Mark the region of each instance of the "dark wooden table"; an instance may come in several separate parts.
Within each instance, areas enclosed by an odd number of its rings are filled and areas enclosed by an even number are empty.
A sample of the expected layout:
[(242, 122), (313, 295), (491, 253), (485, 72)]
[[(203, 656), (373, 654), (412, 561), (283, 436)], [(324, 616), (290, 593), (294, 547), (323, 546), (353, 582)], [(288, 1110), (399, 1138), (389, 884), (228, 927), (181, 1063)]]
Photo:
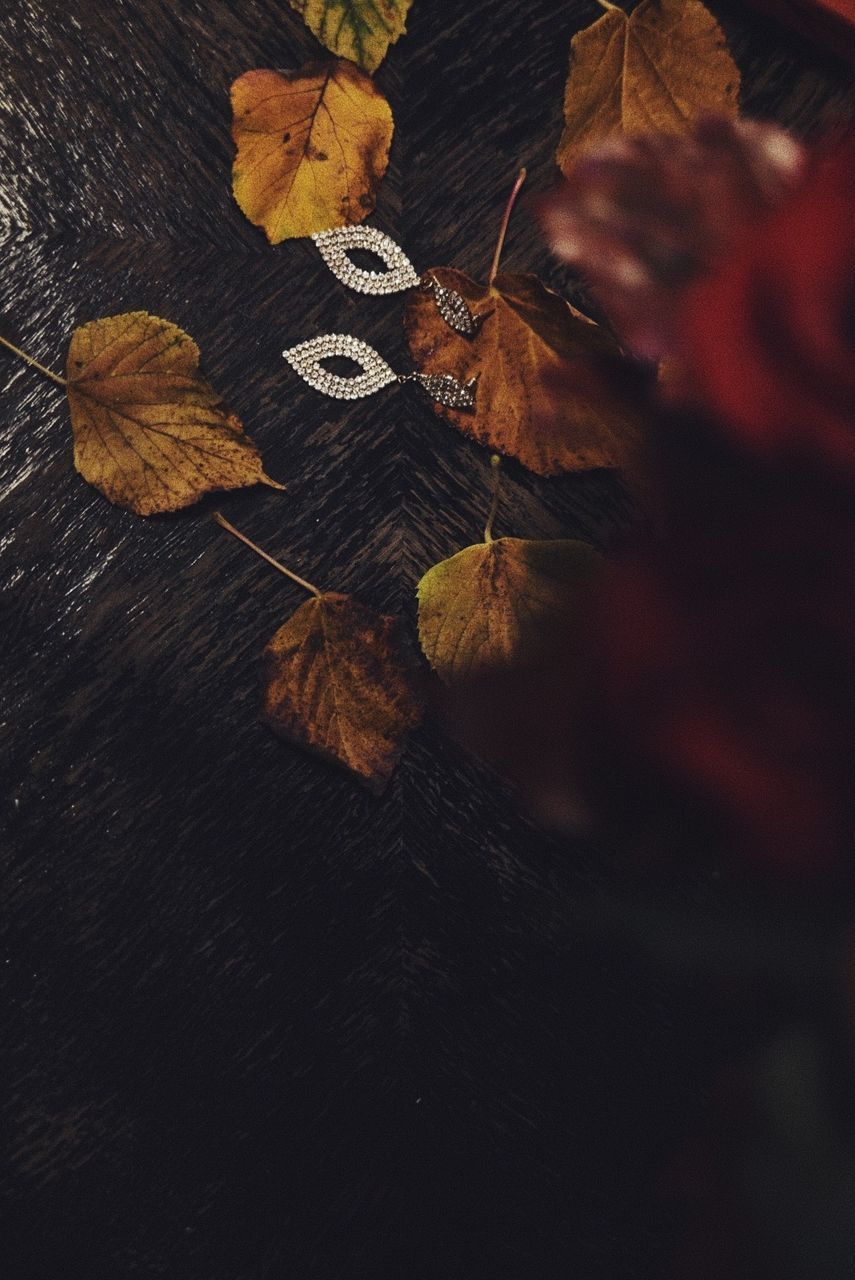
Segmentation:
[[(179, 516), (142, 520), (111, 506), (72, 470), (68, 413), (61, 390), (0, 352), (3, 980), (0, 1044), (4, 1280), (262, 1280), (638, 1277), (659, 1274), (676, 1224), (650, 1181), (664, 1151), (704, 1103), (703, 1084), (722, 1029), (698, 1011), (692, 979), (673, 980), (641, 946), (598, 937), (600, 905), (636, 889), (619, 856), (567, 845), (533, 827), (508, 791), (429, 722), (414, 735), (388, 794), (376, 801), (341, 773), (276, 740), (257, 720), (259, 652), (301, 595), (211, 523), (212, 502)], [(142, 308), (181, 324), (200, 344), (205, 372), (235, 407), (288, 494), (251, 490), (221, 499), (229, 518), (312, 580), (413, 620), (413, 586), (426, 567), (479, 537), (485, 505), (487, 457), (405, 393), (342, 406), (300, 385), (281, 360), (282, 347), (330, 329), (353, 332), (405, 367), (400, 300), (350, 295), (302, 241), (271, 248), (231, 201), (228, 84), (249, 67), (293, 68), (324, 54), (284, 0), (8, 0), (0, 24), (0, 331), (60, 371), (72, 327), (104, 314)], [(466, 6), (414, 0), (408, 31), (376, 75), (396, 114), (395, 144), (374, 221), (401, 242), (418, 268), (445, 263), (484, 276), (509, 185), (523, 162), (534, 193), (551, 186), (570, 36), (599, 13), (594, 0), (474, 0)], [(721, 8), (746, 80), (745, 108), (806, 131), (834, 110), (841, 77), (765, 26)], [(605, 548), (633, 517), (621, 483), (606, 473), (544, 481), (510, 465), (498, 525), (508, 535), (583, 537)], [(504, 259), (584, 302), (576, 280), (550, 261), (524, 201), (513, 223)], [(728, 885), (704, 880), (673, 890), (713, 913), (723, 909)]]

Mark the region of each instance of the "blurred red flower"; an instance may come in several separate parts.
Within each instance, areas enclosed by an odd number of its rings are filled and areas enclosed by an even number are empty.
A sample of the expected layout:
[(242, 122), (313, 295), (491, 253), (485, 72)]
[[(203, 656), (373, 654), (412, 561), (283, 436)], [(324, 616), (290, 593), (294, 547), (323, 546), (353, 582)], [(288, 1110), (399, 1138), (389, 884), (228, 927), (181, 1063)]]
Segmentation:
[(567, 181), (541, 204), (541, 220), (555, 254), (584, 273), (620, 338), (635, 355), (654, 360), (673, 350), (678, 330), (679, 305), (688, 287), (710, 270), (715, 259), (730, 250), (746, 227), (780, 204), (799, 177), (804, 161), (804, 150), (788, 133), (773, 124), (712, 118), (701, 121), (690, 134), (677, 138), (662, 133), (614, 138), (598, 145), (578, 163)]
[[(855, 741), (855, 361), (855, 286), (851, 229), (855, 222), (855, 148), (850, 140), (813, 158), (798, 179), (756, 181), (770, 155), (787, 154), (768, 134), (758, 137), (708, 125), (701, 141), (682, 150), (685, 167), (656, 140), (593, 157), (561, 197), (567, 242), (585, 259), (612, 316), (676, 349), (679, 376), (654, 421), (651, 455), (659, 537), (636, 532), (629, 547), (614, 559), (572, 630), (557, 638), (551, 663), (503, 676), (457, 695), (458, 714), (472, 741), (524, 787), (541, 816), (571, 823), (587, 812), (638, 850), (731, 853), (767, 869), (803, 874), (830, 868), (849, 851), (855, 819), (851, 771)], [(638, 264), (621, 299), (616, 250)], [(652, 193), (640, 213), (631, 194), (645, 187), (645, 170)], [(703, 172), (699, 149), (714, 160), (717, 176)], [(714, 190), (725, 204), (713, 210), (705, 206)], [(645, 318), (640, 296), (661, 310)], [(597, 197), (578, 186), (588, 172)]]
[(753, 464), (700, 423), (679, 418), (661, 424), (657, 450), (668, 506), (665, 538), (640, 537), (613, 560), (572, 625), (555, 638), (551, 658), (537, 666), (496, 675), (451, 695), (451, 709), (467, 741), (520, 785), (540, 820), (570, 829), (592, 816), (596, 826), (642, 859), (692, 856), (738, 859), (766, 870), (802, 875), (828, 871), (848, 852), (855, 816), (851, 771), (855, 718), (855, 514), (851, 490), (812, 473)]
[[(848, 848), (852, 822), (851, 753), (855, 735), (855, 511), (850, 490), (809, 472), (752, 465), (686, 420), (675, 421), (661, 441), (670, 509), (668, 537), (623, 556), (602, 585), (594, 616), (598, 694), (579, 703), (580, 726), (587, 731), (579, 757), (599, 813), (623, 812), (633, 825), (658, 822), (660, 841), (674, 847), (692, 836), (691, 815), (708, 830), (712, 822), (723, 848), (772, 869), (805, 872), (825, 870)], [(673, 830), (676, 808), (660, 807), (665, 793), (681, 798), (682, 819)], [(622, 763), (618, 773), (612, 764), (617, 745)], [(694, 426), (696, 436), (676, 439)]]
[(720, 422), (723, 430), (737, 441), (768, 453), (786, 451), (808, 460), (821, 460), (855, 478), (855, 157), (855, 139), (850, 138), (817, 155), (805, 171), (800, 184), (776, 212), (753, 223), (718, 268), (690, 288), (679, 313), (677, 352), (686, 380), (685, 390)]

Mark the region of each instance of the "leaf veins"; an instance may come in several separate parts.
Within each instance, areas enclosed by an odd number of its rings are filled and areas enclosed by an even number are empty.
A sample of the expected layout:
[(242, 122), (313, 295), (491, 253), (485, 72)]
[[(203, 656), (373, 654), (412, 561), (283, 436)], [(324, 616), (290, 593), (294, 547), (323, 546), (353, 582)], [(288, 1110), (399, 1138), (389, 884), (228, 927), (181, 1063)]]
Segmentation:
[(114, 503), (142, 515), (176, 510), (190, 505), (207, 492), (263, 483), (282, 488), (265, 474), (257, 449), (245, 434), (238, 418), (223, 408), (221, 396), (198, 374), (199, 350), (191, 338), (174, 324), (141, 311), (98, 319), (73, 331), (67, 362), (67, 390), (74, 441), (74, 463), (79, 473)]
[(377, 69), (391, 45), (405, 32), (406, 18), (412, 0), (290, 0), (291, 5), (301, 16), (308, 27), (322, 44), (337, 56), (350, 59), (370, 73)]
[(420, 722), (421, 704), (398, 642), (398, 623), (394, 617), (375, 614), (350, 596), (325, 592), (303, 604), (274, 635), (266, 649), (264, 717), (277, 733), (343, 765), (376, 794), (383, 790), (401, 754), (407, 733)]
[(419, 641), (428, 661), (446, 683), (457, 683), (494, 669), (536, 660), (557, 632), (579, 590), (587, 585), (600, 558), (592, 546), (576, 540), (526, 540), (505, 537), (469, 546), (430, 569), (417, 584)]
[(538, 474), (621, 466), (635, 449), (641, 425), (629, 407), (607, 392), (597, 361), (621, 356), (617, 342), (530, 274), (499, 273), (490, 286), (482, 286), (458, 270), (443, 267), (430, 269), (429, 275), (460, 296), (480, 323), (473, 338), (452, 330), (441, 315), (430, 292), (413, 290), (405, 314), (405, 327), (413, 359), (424, 374), (450, 374), (462, 383), (479, 376), (474, 413), (435, 404), (435, 410), (457, 429), (496, 450), (514, 457)]
[(724, 33), (700, 0), (644, 0), (629, 14), (611, 3), (597, 21), (577, 34), (571, 42), (571, 67), (564, 100), (565, 127), (556, 153), (559, 166), (567, 175), (583, 151), (594, 142), (614, 134), (650, 132), (684, 133), (704, 114), (737, 115), (740, 73), (728, 50)]
[(293, 72), (251, 70), (232, 84), (233, 136), (237, 149), (233, 170), (233, 193), (238, 204), (250, 221), (263, 228), (271, 243), (363, 221), (374, 208), (377, 187), (386, 170), (393, 129), (392, 109), (369, 77), (350, 62), (341, 60), (310, 65)]

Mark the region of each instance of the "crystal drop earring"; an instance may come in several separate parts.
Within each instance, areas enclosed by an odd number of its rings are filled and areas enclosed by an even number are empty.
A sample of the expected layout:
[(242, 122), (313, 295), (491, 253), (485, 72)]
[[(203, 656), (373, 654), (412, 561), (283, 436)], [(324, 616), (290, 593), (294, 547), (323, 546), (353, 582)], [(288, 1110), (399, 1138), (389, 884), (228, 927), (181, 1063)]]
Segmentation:
[[(329, 269), (343, 284), (357, 292), (365, 294), (391, 294), (420, 286), (433, 294), (439, 312), (448, 325), (465, 336), (473, 337), (486, 317), (473, 314), (463, 297), (428, 274), (421, 278), (405, 253), (390, 236), (376, 228), (360, 225), (336, 228), (315, 234), (312, 238)], [(349, 250), (360, 250), (372, 253), (387, 265), (384, 271), (368, 270), (360, 267), (348, 256)]]
[[(477, 375), (464, 384), (449, 374), (396, 373), (372, 346), (352, 335), (340, 334), (324, 334), (284, 350), (283, 357), (306, 383), (322, 393), (337, 399), (356, 399), (366, 397), (393, 383), (414, 382), (421, 386), (431, 399), (452, 408), (474, 409)], [(353, 376), (335, 374), (325, 368), (322, 362), (334, 357), (344, 357), (361, 366), (362, 372)]]

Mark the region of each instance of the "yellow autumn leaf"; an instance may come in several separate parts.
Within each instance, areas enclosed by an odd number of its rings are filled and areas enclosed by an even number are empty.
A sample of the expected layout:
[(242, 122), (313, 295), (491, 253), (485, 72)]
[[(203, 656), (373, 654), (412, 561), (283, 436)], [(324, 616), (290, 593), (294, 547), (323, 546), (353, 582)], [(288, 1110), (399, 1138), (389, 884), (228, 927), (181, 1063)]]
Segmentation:
[(142, 515), (176, 510), (190, 505), (207, 492), (263, 483), (282, 488), (264, 473), (258, 452), (236, 416), (223, 408), (221, 396), (198, 374), (199, 350), (194, 341), (176, 325), (141, 311), (101, 318), (74, 330), (67, 358), (67, 390), (74, 441), (74, 464), (80, 474), (114, 503)]
[(504, 537), (469, 546), (430, 569), (418, 583), (418, 629), (421, 646), (432, 667), (445, 682), (454, 683), (502, 666), (533, 661), (541, 654), (572, 607), (573, 594), (588, 585), (600, 555), (588, 544), (574, 540), (526, 540)]
[(339, 60), (323, 64), (313, 64), (292, 72), (257, 70), (243, 74), (232, 84), (233, 136), (237, 149), (233, 170), (233, 193), (238, 204), (250, 221), (263, 228), (273, 245), (289, 238), (306, 237), (330, 228), (361, 222), (373, 211), (378, 184), (386, 171), (393, 130), (392, 108), (367, 75), (349, 61)]
[(412, 0), (290, 0), (291, 5), (301, 16), (308, 27), (321, 43), (337, 56), (350, 59), (370, 73), (377, 69), (391, 45), (405, 32), (406, 18)]
[(616, 5), (600, 0), (607, 11), (594, 23), (577, 34), (571, 42), (571, 67), (564, 100), (565, 127), (556, 153), (559, 166), (566, 175), (587, 146), (610, 135), (653, 131), (683, 133), (703, 114), (737, 115), (740, 73), (729, 52), (723, 30), (700, 0), (644, 0), (629, 14)]

